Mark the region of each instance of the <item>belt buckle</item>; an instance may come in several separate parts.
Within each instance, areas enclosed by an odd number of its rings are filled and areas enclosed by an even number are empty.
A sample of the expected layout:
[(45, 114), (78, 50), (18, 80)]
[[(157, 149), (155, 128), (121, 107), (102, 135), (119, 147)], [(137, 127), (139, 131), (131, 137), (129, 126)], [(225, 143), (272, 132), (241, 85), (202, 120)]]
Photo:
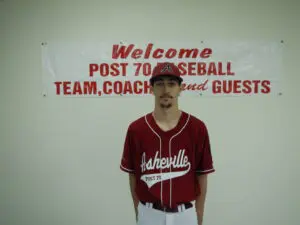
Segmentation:
[(163, 209), (164, 212), (172, 213), (177, 212), (177, 211), (173, 209), (166, 206), (164, 206)]

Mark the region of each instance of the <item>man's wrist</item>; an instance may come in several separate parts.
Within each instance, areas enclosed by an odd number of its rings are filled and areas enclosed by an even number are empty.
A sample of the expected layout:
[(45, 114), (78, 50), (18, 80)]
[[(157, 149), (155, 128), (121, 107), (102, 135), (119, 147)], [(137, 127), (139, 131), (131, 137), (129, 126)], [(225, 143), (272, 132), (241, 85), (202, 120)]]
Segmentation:
[(201, 212), (197, 212), (197, 217), (198, 225), (202, 225), (203, 221), (203, 213)]
[(203, 223), (202, 219), (203, 218), (199, 219), (198, 220), (198, 225), (202, 225), (202, 221)]

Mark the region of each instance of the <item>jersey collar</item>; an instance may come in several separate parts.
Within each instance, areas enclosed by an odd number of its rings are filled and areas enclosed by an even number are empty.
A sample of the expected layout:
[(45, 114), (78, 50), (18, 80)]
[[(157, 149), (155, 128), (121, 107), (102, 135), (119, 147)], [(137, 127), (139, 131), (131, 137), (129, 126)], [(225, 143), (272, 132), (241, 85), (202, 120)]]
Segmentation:
[(148, 124), (150, 127), (150, 129), (154, 130), (159, 136), (170, 137), (174, 135), (180, 131), (186, 125), (188, 118), (189, 117), (187, 113), (183, 111), (180, 112), (182, 112), (178, 122), (176, 126), (172, 129), (167, 131), (162, 130), (157, 124), (155, 120), (152, 112), (147, 115)]

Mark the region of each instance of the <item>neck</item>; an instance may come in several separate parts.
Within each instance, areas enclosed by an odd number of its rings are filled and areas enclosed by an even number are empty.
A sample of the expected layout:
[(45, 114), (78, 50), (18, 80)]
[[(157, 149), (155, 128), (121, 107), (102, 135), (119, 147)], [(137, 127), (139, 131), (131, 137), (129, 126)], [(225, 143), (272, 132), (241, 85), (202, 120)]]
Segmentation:
[(181, 113), (181, 109), (180, 111), (177, 105), (175, 106), (174, 104), (174, 106), (168, 109), (164, 109), (159, 106), (157, 106), (154, 108), (153, 115), (154, 116), (156, 120), (161, 121), (171, 121), (176, 120), (180, 117)]

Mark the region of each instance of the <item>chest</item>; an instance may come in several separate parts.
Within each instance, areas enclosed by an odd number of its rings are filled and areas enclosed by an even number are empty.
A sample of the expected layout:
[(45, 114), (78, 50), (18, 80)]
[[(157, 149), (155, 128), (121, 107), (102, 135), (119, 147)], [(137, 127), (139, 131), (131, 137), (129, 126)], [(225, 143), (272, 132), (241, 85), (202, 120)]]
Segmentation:
[(174, 169), (178, 169), (186, 167), (189, 164), (193, 165), (195, 161), (195, 152), (196, 146), (195, 141), (192, 135), (188, 132), (181, 132), (180, 134), (172, 135), (161, 135), (161, 136), (149, 134), (149, 135), (143, 137), (138, 144), (137, 152), (138, 158), (138, 162), (143, 165), (147, 165), (150, 169), (151, 168), (155, 169), (158, 164), (160, 168), (164, 169), (168, 169), (171, 167)]

